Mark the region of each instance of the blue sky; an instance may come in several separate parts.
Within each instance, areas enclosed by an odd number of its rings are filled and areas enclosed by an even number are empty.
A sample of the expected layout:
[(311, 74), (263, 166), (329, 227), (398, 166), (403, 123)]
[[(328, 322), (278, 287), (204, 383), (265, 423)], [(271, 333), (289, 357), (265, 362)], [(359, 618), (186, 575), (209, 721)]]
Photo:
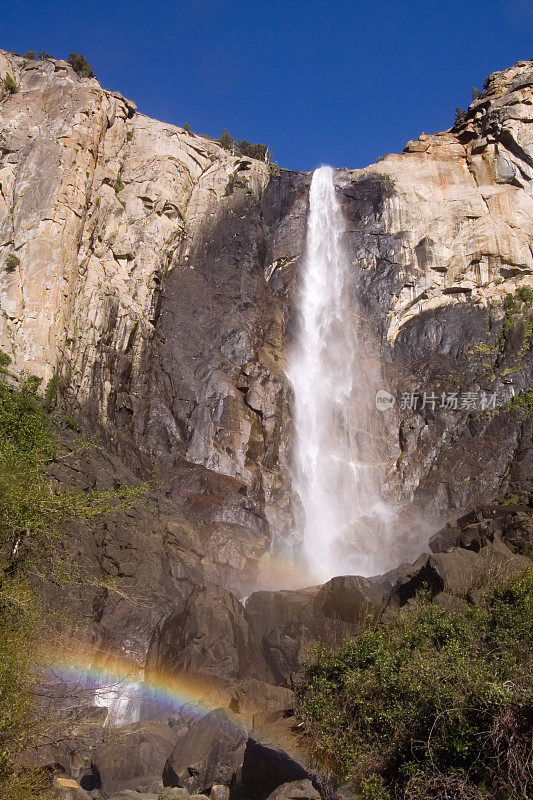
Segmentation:
[(188, 120), (193, 130), (216, 137), (224, 127), (237, 137), (269, 144), (281, 166), (297, 169), (313, 169), (321, 163), (361, 168), (387, 152), (399, 152), (409, 138), (451, 126), (456, 105), (468, 106), (473, 85), (481, 88), (486, 74), (533, 56), (533, 0), (328, 0), (152, 0), (114, 0), (89, 2), (56, 0), (0, 0), (0, 47), (22, 53), (26, 49), (44, 50), (60, 58), (72, 51), (84, 53), (102, 84), (136, 101), (141, 112), (179, 125)]

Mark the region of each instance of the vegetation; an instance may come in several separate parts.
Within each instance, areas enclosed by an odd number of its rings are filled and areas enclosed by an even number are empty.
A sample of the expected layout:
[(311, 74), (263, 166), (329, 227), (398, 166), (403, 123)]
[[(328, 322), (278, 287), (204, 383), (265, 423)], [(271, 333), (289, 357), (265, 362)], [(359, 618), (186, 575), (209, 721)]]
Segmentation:
[(466, 113), (462, 108), (463, 107), (458, 106), (455, 110), (454, 127), (463, 123), (465, 119)]
[(113, 186), (113, 188), (116, 194), (120, 193), (125, 187), (125, 185), (122, 180), (122, 179), (120, 172)]
[[(146, 493), (146, 485), (106, 491), (61, 491), (52, 487), (45, 471), (47, 464), (60, 457), (60, 447), (49, 412), (57, 393), (57, 380), (55, 376), (48, 382), (43, 398), (39, 395), (40, 379), (29, 375), (17, 389), (0, 379), (0, 800), (37, 800), (45, 797), (49, 780), (41, 771), (20, 767), (19, 754), (35, 741), (35, 692), (40, 680), (37, 653), (43, 628), (49, 629), (48, 620), (44, 617), (43, 604), (32, 587), (36, 582), (65, 580), (65, 561), (60, 555), (62, 525), (74, 517), (92, 519), (115, 508), (132, 504)], [(4, 367), (10, 363), (9, 355), (1, 354)], [(71, 572), (67, 580), (76, 581), (76, 576)], [(86, 446), (80, 440), (80, 449)]]
[(509, 800), (530, 797), (533, 790), (533, 769), (531, 765), (531, 726), (533, 719), (533, 681), (530, 664), (533, 648), (533, 569), (491, 591), (480, 607), (466, 607), (463, 613), (447, 611), (431, 603), (423, 594), (412, 607), (390, 616), (386, 621), (364, 630), (356, 640), (347, 638), (337, 650), (318, 646), (314, 662), (307, 665), (298, 692), (299, 712), (310, 747), (326, 772), (342, 781), (351, 781), (366, 800), (425, 800), (430, 798), (479, 799), (487, 797)]
[(36, 51), (31, 50), (27, 50), (23, 55), (23, 58), (27, 60), (36, 60)]
[(20, 259), (16, 255), (12, 254), (8, 254), (5, 259), (5, 270), (9, 273), (13, 273), (20, 264)]
[(225, 149), (235, 155), (240, 155), (244, 157), (252, 158), (264, 161), (270, 164), (272, 155), (267, 145), (259, 143), (251, 143), (245, 139), (238, 141), (225, 128), (217, 141)]
[(71, 52), (67, 60), (79, 77), (86, 78), (90, 78), (94, 77), (94, 74), (92, 66), (88, 61), (84, 55), (72, 52)]
[(0, 374), (5, 373), (7, 368), (11, 363), (12, 359), (8, 354), (0, 350)]
[(267, 159), (268, 149), (267, 145), (257, 143), (253, 144), (245, 140), (241, 140), (238, 144), (238, 148), (241, 155), (259, 160), (266, 161)]
[(11, 75), (7, 74), (6, 75), (3, 80), (4, 86), (8, 93), (12, 94), (16, 94), (18, 92), (18, 88), (14, 80)]
[(187, 122), (186, 121), (183, 125), (183, 129), (187, 134), (191, 134), (192, 131), (191, 128), (190, 124)]
[(225, 191), (225, 196), (229, 196), (233, 194), (234, 190), (237, 188), (243, 188), (250, 192), (250, 189), (247, 181), (245, 178), (239, 177), (239, 173), (235, 171), (231, 174), (226, 186)]
[(45, 51), (40, 51), (38, 55), (39, 59), (42, 60), (52, 59), (53, 57), (52, 55)]
[(126, 136), (126, 141), (129, 142), (133, 139), (134, 135), (133, 131), (127, 131)]
[(475, 86), (473, 87), (472, 88), (472, 101), (474, 101), (478, 99), (481, 95), (481, 93)]

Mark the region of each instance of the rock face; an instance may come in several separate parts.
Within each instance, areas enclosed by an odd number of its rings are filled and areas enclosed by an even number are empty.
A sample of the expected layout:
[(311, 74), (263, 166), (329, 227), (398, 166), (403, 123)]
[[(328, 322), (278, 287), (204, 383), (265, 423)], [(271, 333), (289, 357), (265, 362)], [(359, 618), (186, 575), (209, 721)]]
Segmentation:
[(200, 585), (195, 588), (184, 603), (168, 616), (156, 632), (147, 659), (147, 673), (158, 672), (168, 675), (188, 674), (237, 680), (244, 677), (268, 680), (271, 676), (253, 632), (244, 608), (232, 594), (218, 586), (210, 585)]

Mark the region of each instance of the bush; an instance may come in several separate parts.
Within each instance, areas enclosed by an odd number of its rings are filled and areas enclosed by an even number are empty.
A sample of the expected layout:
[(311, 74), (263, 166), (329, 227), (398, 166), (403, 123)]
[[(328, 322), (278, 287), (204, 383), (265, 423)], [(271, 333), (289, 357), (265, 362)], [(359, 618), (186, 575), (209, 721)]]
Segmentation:
[(7, 73), (3, 81), (5, 89), (11, 94), (15, 94), (18, 92), (18, 88), (13, 78)]
[(474, 101), (478, 99), (481, 95), (481, 93), (476, 87), (472, 87), (472, 101)]
[(44, 617), (43, 604), (32, 587), (47, 580), (58, 581), (66, 566), (61, 554), (61, 525), (74, 517), (91, 519), (120, 506), (129, 506), (146, 494), (147, 484), (110, 491), (60, 491), (52, 487), (45, 473), (46, 465), (58, 456), (59, 444), (46, 409), (46, 395), (54, 384), (49, 381), (44, 401), (37, 395), (41, 380), (30, 375), (17, 392), (0, 379), (0, 800), (43, 800), (50, 780), (43, 772), (21, 767), (19, 755), (34, 742), (39, 724), (34, 715), (34, 698), (41, 676), (38, 661), (39, 641), (50, 626)]
[[(298, 693), (298, 714), (303, 721), (309, 747), (324, 768), (341, 780), (352, 780), (361, 792), (389, 791), (395, 798), (477, 797), (481, 791), (494, 795), (505, 789), (507, 800), (517, 800), (533, 789), (533, 771), (526, 757), (533, 714), (533, 681), (530, 668), (533, 634), (533, 570), (529, 570), (492, 591), (481, 608), (470, 607), (460, 614), (443, 610), (422, 596), (413, 609), (403, 609), (385, 623), (364, 631), (356, 640), (348, 639), (336, 650), (318, 646), (314, 662), (306, 665)], [(438, 793), (436, 787), (456, 782), (463, 788), (455, 794)]]
[(225, 196), (229, 196), (233, 194), (234, 190), (237, 188), (243, 188), (250, 192), (249, 186), (247, 180), (239, 177), (237, 172), (234, 172), (231, 174), (225, 189)]
[(218, 140), (219, 144), (225, 149), (233, 153), (234, 153), (237, 148), (237, 142), (235, 138), (225, 129), (224, 129), (221, 135)]
[(36, 60), (36, 51), (31, 50), (27, 50), (23, 55), (23, 58), (27, 60)]
[(455, 111), (454, 126), (457, 126), (462, 124), (465, 120), (466, 112), (461, 108), (463, 107), (458, 106)]
[(57, 400), (58, 390), (59, 386), (58, 377), (56, 373), (54, 373), (48, 382), (46, 386), (44, 394), (43, 403), (45, 410), (49, 412), (54, 408)]
[(12, 254), (8, 254), (5, 259), (5, 270), (9, 273), (13, 273), (20, 264), (20, 259), (16, 255)]
[(116, 194), (120, 193), (125, 187), (125, 185), (122, 180), (121, 175), (119, 174), (113, 186), (113, 188)]
[(190, 124), (187, 122), (186, 121), (183, 125), (183, 130), (186, 131), (184, 132), (188, 134), (192, 133)]
[(239, 151), (244, 156), (264, 161), (266, 161), (267, 157), (268, 149), (267, 145), (258, 143), (252, 144), (246, 140), (241, 140), (238, 144)]
[(67, 61), (77, 74), (79, 77), (86, 78), (90, 78), (94, 77), (94, 74), (92, 66), (82, 54), (71, 52), (67, 60)]
[(40, 51), (38, 55), (38, 56), (40, 60), (44, 60), (53, 59), (53, 56), (47, 52), (45, 51)]
[(127, 131), (126, 136), (126, 141), (129, 142), (133, 139), (134, 135), (133, 131)]
[(8, 366), (11, 364), (12, 360), (10, 356), (6, 353), (0, 349), (0, 373), (5, 373)]

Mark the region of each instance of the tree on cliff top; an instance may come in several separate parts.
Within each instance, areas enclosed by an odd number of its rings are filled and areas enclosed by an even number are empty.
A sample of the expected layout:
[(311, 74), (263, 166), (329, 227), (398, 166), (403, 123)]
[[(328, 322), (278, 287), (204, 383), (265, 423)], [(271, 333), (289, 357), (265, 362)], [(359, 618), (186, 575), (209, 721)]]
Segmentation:
[(67, 60), (70, 65), (78, 75), (83, 78), (90, 78), (94, 77), (94, 72), (92, 66), (88, 61), (84, 55), (72, 52), (71, 52)]

